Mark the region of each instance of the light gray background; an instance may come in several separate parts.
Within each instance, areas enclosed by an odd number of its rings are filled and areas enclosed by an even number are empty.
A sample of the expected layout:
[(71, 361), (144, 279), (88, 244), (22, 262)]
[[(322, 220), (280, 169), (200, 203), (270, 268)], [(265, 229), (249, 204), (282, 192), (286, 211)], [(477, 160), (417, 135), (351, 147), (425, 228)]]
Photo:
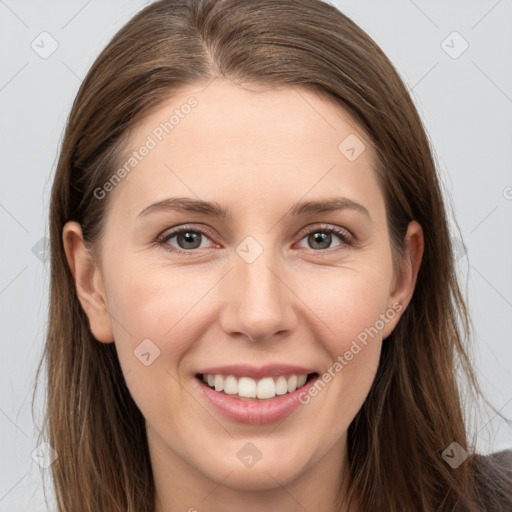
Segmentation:
[[(431, 139), (445, 186), (467, 248), (467, 254), (461, 253), (458, 265), (476, 328), (473, 353), (482, 386), (496, 408), (512, 418), (512, 143), (512, 0), (441, 0), (345, 1), (332, 2), (370, 34), (390, 58), (409, 87)], [(50, 189), (65, 122), (80, 83), (98, 53), (121, 26), (148, 2), (138, 0), (66, 0), (56, 1), (0, 0), (0, 168), (2, 172), (0, 194), (1, 259), (0, 274), (0, 328), (2, 348), (0, 402), (1, 437), (0, 512), (45, 511), (41, 482), (43, 471), (31, 458), (38, 437), (29, 409), (35, 369), (43, 345), (47, 311), (48, 265), (38, 243), (46, 236)], [(512, 447), (512, 429), (491, 411), (485, 410), (471, 431), (478, 433), (477, 449), (484, 453)], [(56, 51), (45, 60), (31, 48), (32, 41), (42, 46), (40, 33), (46, 31), (59, 43)], [(458, 59), (451, 56), (462, 48), (462, 40), (449, 35), (456, 30), (470, 46)], [(40, 395), (37, 410), (43, 411)], [(45, 39), (46, 50), (51, 40)]]

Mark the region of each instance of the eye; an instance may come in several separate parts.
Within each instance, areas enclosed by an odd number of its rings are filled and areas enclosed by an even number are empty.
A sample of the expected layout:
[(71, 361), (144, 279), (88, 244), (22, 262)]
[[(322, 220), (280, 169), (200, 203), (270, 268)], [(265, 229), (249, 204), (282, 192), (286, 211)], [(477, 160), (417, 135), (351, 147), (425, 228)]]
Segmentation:
[[(200, 230), (185, 226), (181, 228), (166, 232), (162, 235), (158, 237), (158, 243), (164, 246), (165, 250), (180, 252), (190, 252), (196, 249), (204, 249), (205, 247), (201, 245), (202, 239), (211, 237), (210, 233), (205, 230)], [(179, 247), (175, 248), (169, 242), (175, 238)]]
[[(165, 232), (157, 238), (157, 243), (163, 246), (165, 250), (192, 254), (197, 249), (202, 249), (209, 248), (204, 246), (202, 242), (206, 240), (211, 240), (214, 236), (207, 230), (194, 228), (190, 226), (185, 226), (180, 228)], [(309, 246), (316, 252), (324, 252), (325, 249), (329, 249), (333, 241), (332, 234), (342, 241), (336, 246), (352, 246), (356, 244), (349, 232), (343, 228), (331, 226), (323, 226), (301, 232), (302, 237), (301, 241), (305, 239)], [(177, 247), (170, 242), (174, 239)]]
[(347, 245), (349, 246), (354, 245), (351, 234), (346, 230), (342, 228), (331, 226), (328, 227), (323, 227), (312, 229), (306, 232), (302, 239), (306, 239), (306, 240), (310, 247), (318, 251), (319, 250), (329, 249), (333, 238), (333, 234), (343, 242), (337, 246)]

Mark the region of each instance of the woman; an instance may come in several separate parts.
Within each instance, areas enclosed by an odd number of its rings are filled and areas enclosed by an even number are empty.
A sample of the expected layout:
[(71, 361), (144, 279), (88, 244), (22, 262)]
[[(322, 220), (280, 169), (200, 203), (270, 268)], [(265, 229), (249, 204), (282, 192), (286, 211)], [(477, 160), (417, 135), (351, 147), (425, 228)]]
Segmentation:
[(392, 64), (368, 35), (332, 6), (317, 0), (203, 0), (160, 0), (145, 8), (120, 30), (93, 64), (76, 97), (66, 130), (51, 196), (51, 299), (45, 359), (48, 370), (47, 438), (60, 457), (52, 466), (59, 511), (210, 511), (214, 510), (437, 511), (511, 510), (511, 474), (506, 452), (493, 458), (475, 454), (465, 426), (455, 369), (459, 364), (476, 395), (480, 391), (464, 346), (470, 324), (456, 278), (444, 203), (429, 144), (414, 104)]

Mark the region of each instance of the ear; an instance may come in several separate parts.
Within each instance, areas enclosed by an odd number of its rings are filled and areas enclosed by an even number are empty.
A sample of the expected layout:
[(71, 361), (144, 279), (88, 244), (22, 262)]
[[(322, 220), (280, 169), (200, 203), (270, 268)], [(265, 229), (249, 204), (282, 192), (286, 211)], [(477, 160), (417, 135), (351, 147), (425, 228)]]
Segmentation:
[(96, 340), (108, 344), (114, 340), (112, 326), (107, 306), (106, 296), (100, 270), (90, 251), (85, 245), (80, 224), (74, 221), (70, 221), (65, 224), (62, 235), (64, 248), (69, 267), (74, 278), (78, 298), (88, 318), (91, 331)]
[(394, 310), (396, 313), (392, 320), (387, 323), (383, 331), (383, 339), (390, 335), (410, 302), (414, 292), (416, 282), (424, 251), (424, 238), (423, 231), (420, 224), (415, 221), (411, 221), (408, 226), (407, 232), (405, 238), (405, 244), (400, 274), (394, 278), (390, 293), (388, 304), (388, 310)]

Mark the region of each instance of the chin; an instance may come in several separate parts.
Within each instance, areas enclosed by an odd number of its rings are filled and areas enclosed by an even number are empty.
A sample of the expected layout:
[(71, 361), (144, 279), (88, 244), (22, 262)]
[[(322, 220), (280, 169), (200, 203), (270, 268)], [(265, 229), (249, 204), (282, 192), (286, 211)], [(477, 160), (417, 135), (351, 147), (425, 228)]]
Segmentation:
[[(224, 481), (220, 480), (224, 486), (241, 491), (262, 491), (274, 489), (277, 487), (284, 486), (295, 480), (299, 473), (291, 473), (291, 468), (280, 466), (262, 466), (258, 468), (235, 468)], [(216, 481), (219, 475), (217, 475)]]
[(243, 491), (268, 490), (273, 489), (279, 486), (284, 486), (297, 479), (304, 470), (304, 462), (303, 457), (296, 456), (292, 453), (287, 453), (287, 457), (283, 457), (279, 450), (275, 450), (271, 456), (266, 456), (262, 454), (259, 460), (248, 461), (246, 466), (237, 456), (228, 463), (225, 454), (215, 460), (223, 462), (215, 468), (209, 467), (207, 473), (208, 478), (218, 482), (227, 487)]

